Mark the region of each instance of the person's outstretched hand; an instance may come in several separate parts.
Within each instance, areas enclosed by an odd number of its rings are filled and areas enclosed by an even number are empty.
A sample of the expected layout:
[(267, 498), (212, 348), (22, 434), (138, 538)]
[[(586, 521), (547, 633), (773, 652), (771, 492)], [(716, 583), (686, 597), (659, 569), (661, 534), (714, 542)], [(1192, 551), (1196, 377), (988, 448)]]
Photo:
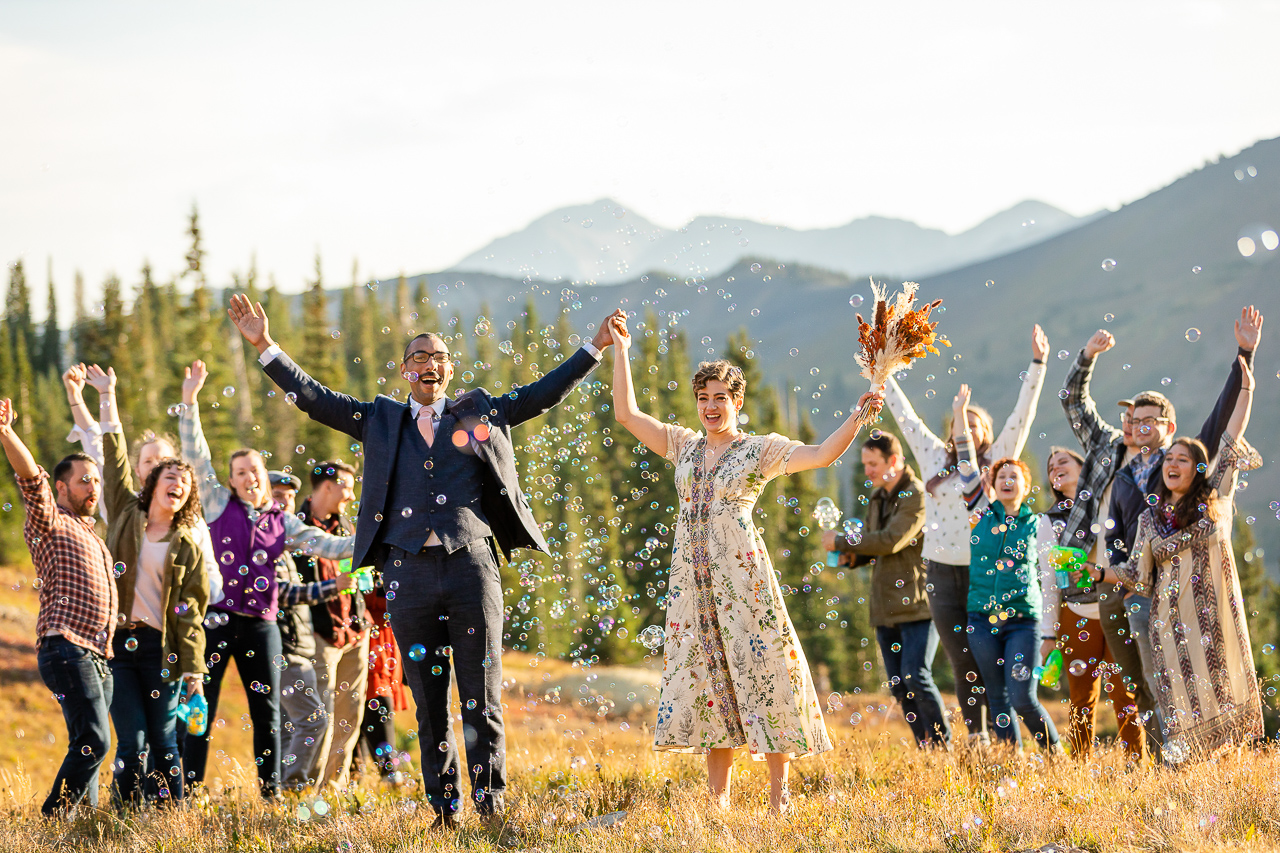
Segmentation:
[(1254, 351), (1259, 341), (1264, 318), (1261, 312), (1251, 305), (1242, 308), (1240, 318), (1235, 321), (1234, 327), (1236, 340), (1240, 348), (1250, 352)]
[(269, 336), (269, 322), (265, 311), (260, 303), (253, 303), (243, 294), (234, 294), (231, 298), (228, 310), (228, 315), (247, 342), (256, 347), (261, 353), (274, 343)]
[(1111, 349), (1116, 343), (1114, 336), (1109, 332), (1104, 329), (1100, 329), (1093, 335), (1085, 345), (1084, 352), (1086, 358), (1094, 358), (1098, 355)]
[(10, 398), (0, 399), (0, 430), (6, 430), (12, 427), (15, 417), (12, 401)]
[(1032, 332), (1032, 341), (1033, 359), (1040, 362), (1045, 362), (1049, 353), (1049, 341), (1045, 333), (1039, 324), (1034, 324)]
[(62, 380), (65, 388), (70, 398), (80, 398), (86, 383), (86, 367), (82, 364), (73, 364), (66, 370), (62, 376)]
[(195, 403), (199, 392), (203, 388), (208, 376), (208, 369), (202, 360), (196, 360), (188, 367), (184, 369), (184, 379), (182, 386), (183, 404), (190, 405)]
[(855, 412), (868, 411), (873, 417), (878, 416), (884, 406), (885, 394), (884, 388), (882, 385), (880, 388), (867, 391), (860, 396)]
[(105, 372), (99, 365), (94, 364), (85, 368), (85, 382), (96, 390), (100, 395), (114, 392), (116, 384), (116, 376), (113, 368), (109, 366)]

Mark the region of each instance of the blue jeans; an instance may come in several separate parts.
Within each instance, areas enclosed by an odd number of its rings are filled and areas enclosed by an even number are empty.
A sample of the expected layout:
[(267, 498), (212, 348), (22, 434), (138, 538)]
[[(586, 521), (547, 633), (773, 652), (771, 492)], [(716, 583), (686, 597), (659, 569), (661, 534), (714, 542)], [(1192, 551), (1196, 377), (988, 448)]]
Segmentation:
[(183, 798), (183, 784), (181, 762), (178, 752), (176, 718), (180, 681), (163, 679), (160, 670), (171, 669), (170, 676), (179, 680), (181, 675), (165, 662), (160, 631), (144, 625), (131, 630), (121, 629), (116, 631), (113, 643), (113, 658), (110, 665), (115, 685), (111, 708), (117, 739), (115, 796), (126, 805), (140, 805), (145, 798), (142, 784), (144, 776), (153, 775), (156, 790), (161, 800)]
[(51, 816), (86, 799), (95, 809), (98, 804), (98, 771), (110, 748), (109, 711), (113, 689), (112, 676), (105, 656), (72, 643), (60, 635), (41, 638), (37, 658), (38, 670), (44, 683), (58, 697), (68, 732), (68, 751), (56, 776), (52, 790), (42, 807), (42, 814)]
[(1031, 671), (1039, 665), (1039, 640), (1038, 621), (1024, 617), (991, 624), (988, 614), (969, 612), (970, 645), (980, 670), (994, 724), (997, 739), (1020, 745), (1021, 739), (1017, 717), (1021, 718), (1042, 748), (1058, 744), (1059, 738), (1053, 723), (1036, 694), (1037, 681)]
[(932, 620), (927, 619), (876, 628), (876, 636), (888, 676), (891, 691), (900, 704), (918, 745), (943, 745), (949, 741), (951, 733), (946, 719), (943, 700), (932, 678), (931, 668), (939, 643), (939, 636)]
[(189, 783), (204, 783), (205, 779), (210, 736), (214, 730), (222, 680), (233, 655), (247, 696), (249, 715), (253, 730), (253, 748), (262, 795), (270, 798), (278, 792), (281, 778), (281, 714), (280, 710), (281, 674), (273, 660), (282, 654), (282, 640), (276, 621), (219, 611), (229, 616), (226, 624), (205, 630), (209, 672), (205, 686), (209, 725), (203, 735), (187, 734), (184, 758)]

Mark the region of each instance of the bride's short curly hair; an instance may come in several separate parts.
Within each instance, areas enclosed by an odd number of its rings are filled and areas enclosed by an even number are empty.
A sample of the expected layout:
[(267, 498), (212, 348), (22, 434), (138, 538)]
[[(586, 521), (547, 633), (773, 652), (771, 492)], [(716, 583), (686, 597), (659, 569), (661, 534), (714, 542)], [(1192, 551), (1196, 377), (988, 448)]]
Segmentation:
[(696, 397), (698, 392), (704, 389), (709, 381), (719, 381), (725, 384), (731, 397), (737, 400), (743, 399), (746, 391), (746, 381), (742, 371), (738, 366), (724, 359), (700, 363), (692, 381), (693, 391)]

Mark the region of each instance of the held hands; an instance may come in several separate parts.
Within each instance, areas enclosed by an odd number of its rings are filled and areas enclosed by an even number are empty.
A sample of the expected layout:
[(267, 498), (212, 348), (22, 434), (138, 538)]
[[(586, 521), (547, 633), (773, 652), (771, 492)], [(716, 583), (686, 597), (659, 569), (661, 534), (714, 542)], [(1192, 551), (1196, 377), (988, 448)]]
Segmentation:
[(1087, 342), (1084, 349), (1085, 357), (1091, 359), (1096, 357), (1096, 356), (1113, 348), (1116, 342), (1114, 336), (1104, 329), (1099, 329)]
[(1049, 341), (1045, 333), (1039, 324), (1034, 324), (1032, 332), (1032, 343), (1033, 359), (1040, 362), (1045, 362), (1049, 353)]
[(613, 327), (620, 317), (625, 332), (625, 313), (620, 309), (616, 309), (605, 318), (600, 325), (592, 342), (596, 349), (602, 351), (608, 346), (615, 343), (615, 338), (613, 334)]
[(1259, 340), (1264, 317), (1261, 312), (1257, 310), (1253, 305), (1242, 308), (1240, 318), (1234, 323), (1235, 336), (1239, 347), (1250, 352), (1255, 350)]
[(184, 404), (191, 405), (195, 403), (198, 395), (208, 377), (208, 371), (203, 361), (197, 360), (184, 370), (184, 380), (182, 384), (182, 396)]
[(229, 317), (245, 339), (262, 353), (274, 343), (269, 336), (269, 325), (265, 310), (260, 303), (253, 303), (243, 294), (235, 294), (231, 298), (228, 310)]
[(625, 313), (620, 310), (611, 315), (607, 323), (607, 328), (611, 336), (611, 342), (623, 351), (628, 351), (632, 341), (627, 325)]
[(101, 395), (114, 393), (116, 385), (116, 376), (111, 366), (105, 372), (96, 364), (84, 368), (85, 382), (92, 387)]

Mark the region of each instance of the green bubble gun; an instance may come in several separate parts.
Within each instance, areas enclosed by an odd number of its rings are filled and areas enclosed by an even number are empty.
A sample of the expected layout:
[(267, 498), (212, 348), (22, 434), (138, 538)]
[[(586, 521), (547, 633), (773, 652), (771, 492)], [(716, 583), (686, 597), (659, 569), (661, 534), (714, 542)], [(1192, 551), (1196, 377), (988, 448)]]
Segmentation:
[[(373, 567), (365, 566), (354, 570), (357, 578), (357, 588), (343, 591), (343, 594), (354, 594), (357, 590), (362, 593), (370, 592), (374, 589), (373, 578)], [(339, 562), (339, 571), (343, 574), (352, 573), (352, 558), (345, 558)]]
[(1060, 650), (1055, 648), (1050, 653), (1044, 665), (1035, 668), (1033, 674), (1038, 680), (1041, 686), (1052, 689), (1056, 688), (1060, 679), (1064, 663), (1064, 659)]
[(1081, 579), (1075, 584), (1076, 588), (1087, 590), (1092, 588), (1094, 583), (1092, 575), (1083, 569), (1089, 557), (1086, 551), (1077, 548), (1064, 546), (1054, 546), (1049, 553), (1049, 560), (1056, 572), (1056, 582), (1059, 589), (1068, 589), (1071, 585), (1070, 572), (1081, 572)]

